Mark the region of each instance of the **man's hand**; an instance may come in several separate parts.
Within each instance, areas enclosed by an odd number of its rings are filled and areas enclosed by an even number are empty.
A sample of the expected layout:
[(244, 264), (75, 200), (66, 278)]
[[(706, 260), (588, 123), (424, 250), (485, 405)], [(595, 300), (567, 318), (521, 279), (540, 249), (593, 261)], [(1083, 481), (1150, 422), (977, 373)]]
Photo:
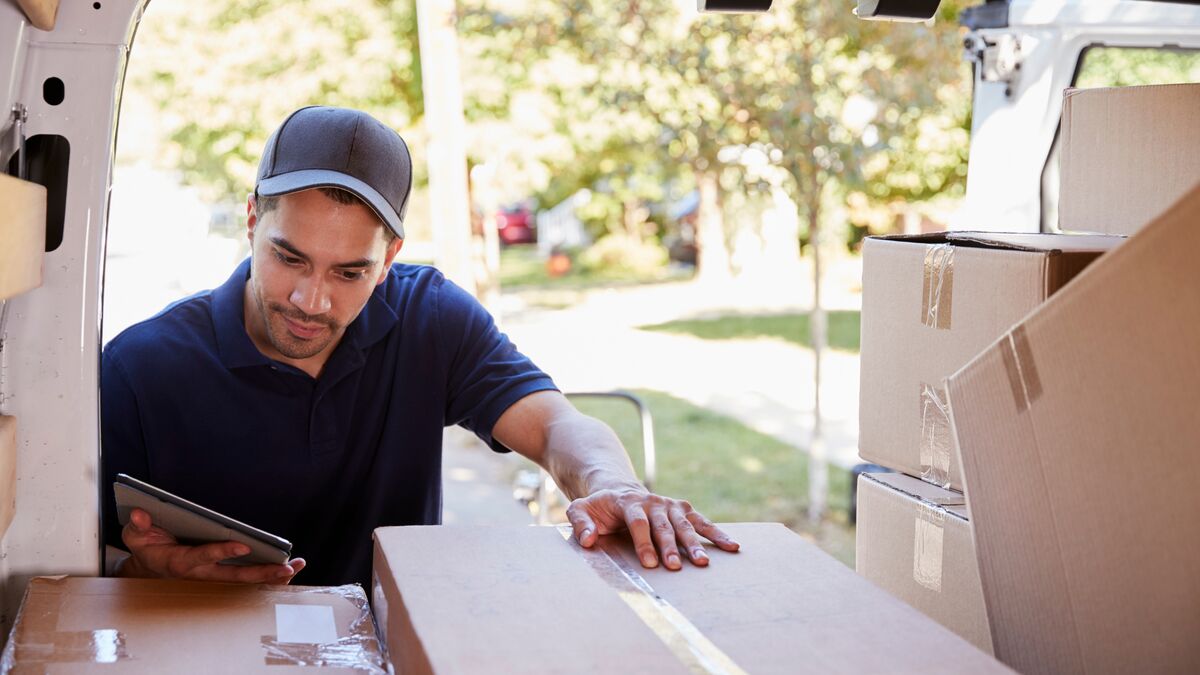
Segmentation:
[(652, 568), (658, 566), (660, 557), (668, 570), (682, 569), (680, 549), (695, 566), (707, 566), (709, 560), (700, 536), (706, 538), (725, 551), (736, 552), (740, 546), (687, 502), (652, 494), (644, 489), (631, 487), (627, 489), (606, 489), (573, 501), (568, 508), (567, 515), (579, 545), (588, 548), (594, 545), (599, 535), (612, 533), (628, 528), (643, 567)]
[(153, 526), (150, 515), (141, 509), (133, 509), (129, 523), (123, 529), (122, 538), (131, 555), (117, 570), (118, 576), (175, 578), (192, 580), (263, 584), (288, 584), (297, 573), (305, 567), (305, 560), (297, 558), (284, 565), (265, 564), (244, 566), (218, 564), (223, 560), (247, 555), (251, 551), (246, 545), (231, 541), (192, 546), (181, 545), (171, 534), (160, 528)]

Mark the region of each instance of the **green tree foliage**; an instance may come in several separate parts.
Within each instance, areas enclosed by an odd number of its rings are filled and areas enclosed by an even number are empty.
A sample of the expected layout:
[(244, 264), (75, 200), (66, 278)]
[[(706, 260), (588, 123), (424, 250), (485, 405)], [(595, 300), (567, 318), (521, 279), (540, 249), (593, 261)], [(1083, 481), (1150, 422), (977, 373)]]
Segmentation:
[(1112, 47), (1092, 47), (1085, 52), (1076, 86), (1083, 88), (1168, 84), (1200, 82), (1200, 50), (1139, 49)]
[(415, 7), (411, 1), (367, 0), (211, 0), (199, 3), (182, 0), (154, 0), (144, 16), (131, 55), (130, 81), (125, 85), (147, 95), (157, 106), (163, 134), (171, 141), (164, 160), (180, 167), (189, 183), (205, 189), (212, 200), (241, 200), (253, 184), (259, 154), (269, 134), (293, 109), (313, 103), (363, 108), (401, 131), (413, 128), (422, 117), (422, 101)]

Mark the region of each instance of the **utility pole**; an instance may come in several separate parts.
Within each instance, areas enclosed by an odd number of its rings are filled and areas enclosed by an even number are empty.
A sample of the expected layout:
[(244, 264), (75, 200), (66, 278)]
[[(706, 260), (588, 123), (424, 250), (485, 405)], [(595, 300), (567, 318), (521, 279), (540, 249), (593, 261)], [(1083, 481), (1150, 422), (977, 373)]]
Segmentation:
[(427, 154), (432, 226), (435, 250), (435, 263), (446, 276), (474, 295), (479, 295), (472, 260), (472, 242), (465, 142), (465, 124), (456, 28), (456, 0), (416, 0), (424, 105), (424, 121), (428, 137)]

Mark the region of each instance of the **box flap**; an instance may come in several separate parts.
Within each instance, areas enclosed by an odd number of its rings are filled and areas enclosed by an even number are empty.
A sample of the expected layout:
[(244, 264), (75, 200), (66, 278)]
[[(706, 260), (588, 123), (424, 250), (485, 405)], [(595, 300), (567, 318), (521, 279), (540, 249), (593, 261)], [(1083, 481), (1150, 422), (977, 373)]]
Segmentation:
[(1200, 182), (1200, 125), (1196, 120), (1200, 105), (1200, 83), (1150, 86), (1066, 90), (1061, 125), (1059, 226), (1062, 230), (1131, 234)]
[(940, 508), (965, 505), (965, 496), (961, 493), (940, 487), (901, 473), (865, 473), (861, 476), (867, 481), (880, 484), (905, 495), (912, 499)]
[(950, 407), (997, 657), (1024, 673), (1200, 671), (1200, 540), (1192, 535), (1191, 514), (1200, 513), (1200, 493), (1192, 483), (1200, 465), (1200, 420), (1195, 409), (1200, 395), (1200, 268), (1195, 259), (1200, 246), (1200, 187), (1056, 295), (948, 380)]
[(1123, 242), (1124, 238), (1104, 235), (1075, 233), (1033, 233), (966, 231), (948, 231), (943, 232), (908, 235), (885, 235), (872, 238), (896, 241), (930, 244), (950, 243), (957, 246), (1033, 252), (1061, 253), (1082, 252), (1096, 253), (1110, 250)]

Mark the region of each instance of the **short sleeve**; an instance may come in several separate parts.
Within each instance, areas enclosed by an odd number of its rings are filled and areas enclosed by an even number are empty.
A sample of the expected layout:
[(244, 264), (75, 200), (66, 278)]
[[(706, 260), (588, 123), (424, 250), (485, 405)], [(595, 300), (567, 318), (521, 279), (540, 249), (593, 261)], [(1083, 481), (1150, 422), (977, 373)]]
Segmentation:
[(476, 299), (448, 280), (441, 278), (437, 290), (438, 346), (446, 364), (446, 425), (458, 424), (472, 431), (496, 451), (505, 452), (509, 450), (492, 438), (492, 429), (499, 418), (510, 406), (531, 393), (556, 389), (553, 380), (517, 349), (507, 336), (499, 331), (491, 315)]
[(127, 374), (113, 355), (106, 350), (102, 357), (101, 376), (101, 465), (103, 479), (101, 492), (104, 540), (106, 544), (124, 549), (121, 533), (122, 529), (117, 518), (113, 485), (116, 475), (121, 472), (146, 481), (150, 478), (146, 448), (140, 420), (138, 403)]

